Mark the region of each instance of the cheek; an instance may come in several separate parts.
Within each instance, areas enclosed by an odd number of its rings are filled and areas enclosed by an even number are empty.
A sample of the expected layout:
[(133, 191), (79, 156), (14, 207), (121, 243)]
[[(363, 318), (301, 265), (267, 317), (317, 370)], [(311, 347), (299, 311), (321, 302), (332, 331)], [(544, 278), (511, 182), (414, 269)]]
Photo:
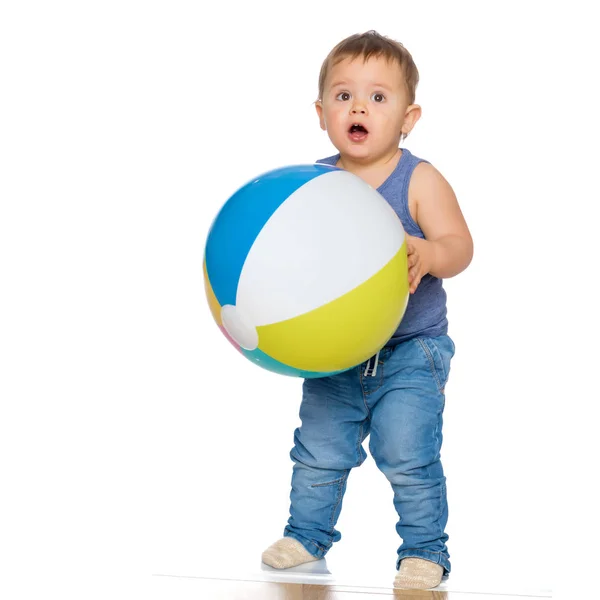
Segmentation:
[(338, 129), (341, 127), (345, 127), (345, 115), (341, 110), (337, 109), (338, 110), (329, 110), (324, 113), (324, 117), (325, 123), (328, 129)]
[(393, 111), (383, 111), (377, 115), (377, 119), (379, 123), (379, 127), (386, 131), (394, 131), (399, 130), (402, 126), (402, 119), (397, 112)]
[(402, 123), (403, 117), (402, 107), (396, 104), (391, 104), (387, 106), (385, 111), (382, 111), (385, 119), (391, 123), (396, 124)]

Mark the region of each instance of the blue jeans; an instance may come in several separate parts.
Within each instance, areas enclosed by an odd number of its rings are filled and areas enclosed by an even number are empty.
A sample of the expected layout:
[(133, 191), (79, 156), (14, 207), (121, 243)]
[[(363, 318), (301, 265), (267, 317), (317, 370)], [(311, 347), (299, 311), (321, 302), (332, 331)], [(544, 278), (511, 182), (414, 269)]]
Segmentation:
[(358, 367), (334, 376), (305, 380), (300, 410), (301, 426), (295, 431), (293, 448), (290, 455), (294, 463), (292, 482), (290, 516), (283, 535), (295, 538), (315, 557), (321, 558), (342, 535), (334, 528), (340, 513), (350, 469), (362, 464), (367, 456), (362, 444), (370, 433), (369, 449), (378, 467), (392, 484), (395, 507), (399, 517), (396, 529), (401, 539), (396, 566), (406, 557), (419, 557), (442, 565), (446, 574), (451, 571), (445, 530), (448, 514), (445, 477), (440, 459), (442, 440), (442, 416), (445, 400), (444, 392), (455, 347), (449, 336), (438, 337), (416, 337), (391, 348), (386, 347), (374, 358)]

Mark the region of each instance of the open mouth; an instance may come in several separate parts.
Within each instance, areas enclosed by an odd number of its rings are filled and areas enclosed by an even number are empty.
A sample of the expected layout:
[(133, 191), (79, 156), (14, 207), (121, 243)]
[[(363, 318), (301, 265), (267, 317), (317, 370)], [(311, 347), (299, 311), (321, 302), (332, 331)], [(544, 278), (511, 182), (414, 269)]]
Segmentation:
[(368, 134), (368, 130), (362, 125), (358, 123), (354, 123), (356, 124), (352, 124), (348, 131), (349, 136), (352, 141), (358, 142), (362, 141), (366, 138)]

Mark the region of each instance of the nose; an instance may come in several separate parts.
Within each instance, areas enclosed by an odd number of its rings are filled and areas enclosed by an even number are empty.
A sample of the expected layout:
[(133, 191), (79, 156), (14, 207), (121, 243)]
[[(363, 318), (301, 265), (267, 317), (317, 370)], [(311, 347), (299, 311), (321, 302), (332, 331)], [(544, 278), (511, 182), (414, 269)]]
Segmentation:
[(357, 100), (356, 99), (351, 108), (351, 114), (361, 114), (363, 115), (367, 114), (366, 105), (361, 101)]

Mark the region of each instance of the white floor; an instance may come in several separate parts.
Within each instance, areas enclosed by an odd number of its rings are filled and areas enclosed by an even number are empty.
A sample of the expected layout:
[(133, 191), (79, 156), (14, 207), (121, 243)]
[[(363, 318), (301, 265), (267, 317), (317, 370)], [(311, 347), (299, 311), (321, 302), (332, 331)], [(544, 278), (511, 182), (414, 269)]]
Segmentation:
[[(178, 566), (172, 563), (164, 569), (158, 569), (155, 573), (155, 584), (169, 590), (198, 590), (210, 586), (216, 590), (227, 584), (231, 585), (235, 582), (305, 584), (330, 586), (334, 589), (376, 594), (391, 593), (395, 573), (393, 561), (383, 559), (380, 552), (364, 552), (359, 555), (352, 555), (339, 548), (333, 548), (324, 560), (285, 570), (277, 570), (260, 563), (261, 548), (239, 547), (237, 552), (227, 561), (224, 556), (200, 560), (194, 563), (191, 555)], [(452, 600), (458, 599), (460, 594), (490, 595), (511, 598), (524, 597), (552, 598), (551, 589), (533, 576), (528, 579), (525, 573), (516, 570), (512, 573), (492, 569), (482, 570), (459, 568), (443, 581), (436, 591), (447, 593)], [(186, 579), (188, 583), (174, 583), (174, 579)]]
[(522, 600), (529, 598), (551, 598), (550, 594), (511, 594), (444, 591), (442, 587), (430, 591), (420, 590), (394, 590), (390, 588), (358, 586), (347, 586), (336, 584), (305, 584), (277, 582), (261, 582), (249, 580), (216, 580), (196, 578), (170, 577), (160, 577), (154, 582), (153, 597), (157, 600), (196, 600), (200, 598), (208, 600), (248, 600), (252, 599), (269, 600), (375, 600), (396, 599), (411, 600)]

